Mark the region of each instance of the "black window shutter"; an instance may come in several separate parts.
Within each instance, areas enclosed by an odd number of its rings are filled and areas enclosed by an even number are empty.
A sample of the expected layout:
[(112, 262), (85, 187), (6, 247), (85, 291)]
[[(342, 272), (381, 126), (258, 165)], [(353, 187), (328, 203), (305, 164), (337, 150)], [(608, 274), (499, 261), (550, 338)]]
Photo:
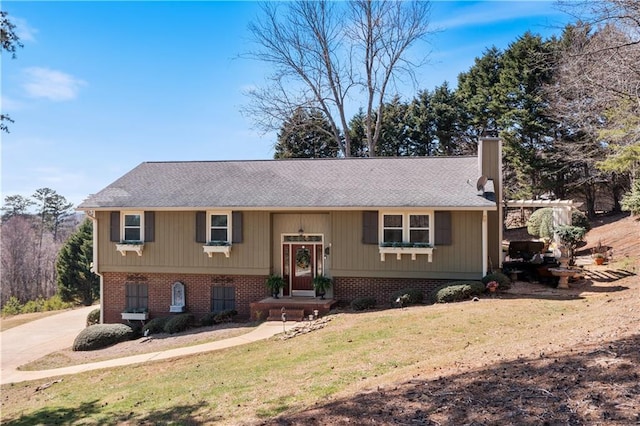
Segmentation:
[(195, 239), (197, 243), (206, 243), (207, 238), (206, 225), (206, 212), (202, 211), (198, 211), (195, 218), (196, 220), (196, 232)]
[(232, 243), (242, 243), (243, 239), (243, 220), (242, 212), (234, 211), (232, 214)]
[(378, 244), (378, 211), (363, 211), (362, 218), (363, 218), (362, 237), (362, 244)]
[(155, 212), (151, 211), (145, 211), (144, 214), (144, 226), (145, 224), (144, 241), (147, 242), (153, 242), (155, 238)]
[(120, 211), (111, 211), (110, 214), (110, 242), (120, 242)]
[(447, 211), (435, 211), (435, 236), (434, 241), (435, 245), (452, 245), (451, 212)]

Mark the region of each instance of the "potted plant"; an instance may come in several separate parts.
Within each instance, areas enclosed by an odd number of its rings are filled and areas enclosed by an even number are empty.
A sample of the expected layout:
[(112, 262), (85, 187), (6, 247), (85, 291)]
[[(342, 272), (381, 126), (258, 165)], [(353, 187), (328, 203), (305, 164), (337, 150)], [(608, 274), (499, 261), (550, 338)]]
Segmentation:
[(266, 280), (266, 286), (270, 291), (273, 297), (277, 299), (280, 291), (284, 287), (285, 281), (281, 276), (272, 274)]
[(321, 300), (323, 300), (327, 290), (331, 287), (332, 283), (330, 278), (323, 275), (317, 275), (313, 280), (314, 289), (319, 296)]
[(605, 255), (602, 253), (595, 253), (593, 256), (594, 260), (597, 265), (602, 265), (605, 261)]

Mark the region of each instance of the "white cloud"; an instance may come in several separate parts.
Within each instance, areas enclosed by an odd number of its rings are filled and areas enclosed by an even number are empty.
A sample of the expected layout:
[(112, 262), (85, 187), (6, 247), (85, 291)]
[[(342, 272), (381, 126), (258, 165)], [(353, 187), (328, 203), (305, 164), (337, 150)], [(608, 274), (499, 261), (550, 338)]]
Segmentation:
[(502, 1), (494, 1), (468, 5), (461, 3), (464, 7), (459, 9), (457, 14), (447, 19), (433, 23), (433, 27), (438, 30), (448, 29), (449, 30), (460, 27), (491, 24), (520, 18), (545, 16), (550, 17), (559, 12), (553, 9), (551, 3), (547, 1), (510, 2)]
[(0, 104), (2, 112), (8, 112), (13, 111), (20, 110), (24, 108), (24, 103), (20, 101), (10, 97), (3, 94), (0, 98)]
[(36, 38), (35, 36), (38, 32), (38, 30), (30, 26), (26, 20), (22, 18), (17, 17), (11, 19), (16, 26), (15, 31), (19, 38), (21, 42), (35, 42)]
[(71, 75), (59, 71), (46, 68), (36, 67), (25, 68), (26, 80), (23, 86), (29, 96), (35, 98), (44, 98), (53, 101), (66, 101), (74, 99), (78, 96), (80, 88), (88, 84), (86, 82)]

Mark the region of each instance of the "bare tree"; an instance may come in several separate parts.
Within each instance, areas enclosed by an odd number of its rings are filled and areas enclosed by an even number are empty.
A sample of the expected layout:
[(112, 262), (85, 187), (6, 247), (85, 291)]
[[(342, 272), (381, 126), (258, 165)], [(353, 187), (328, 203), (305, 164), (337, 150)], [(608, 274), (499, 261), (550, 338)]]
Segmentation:
[(268, 80), (267, 86), (249, 91), (251, 104), (243, 110), (264, 131), (276, 130), (298, 109), (317, 108), (327, 116), (334, 138), (339, 145), (342, 155), (351, 156), (351, 140), (348, 129), (347, 104), (354, 99), (359, 88), (365, 95), (365, 129), (369, 155), (375, 155), (375, 147), (380, 136), (382, 108), (392, 85), (403, 77), (414, 80), (414, 69), (424, 63), (424, 56), (413, 62), (409, 59), (409, 49), (429, 34), (430, 3), (426, 1), (402, 1), (386, 0), (380, 1), (358, 0), (346, 4), (327, 0), (311, 1), (300, 0), (290, 3), (269, 2), (262, 5), (264, 17), (252, 23), (249, 28), (258, 49), (246, 56), (273, 65), (275, 70)]
[[(564, 75), (568, 90), (577, 90), (590, 93), (589, 103), (583, 111), (599, 118), (598, 127), (600, 137), (610, 143), (609, 157), (604, 164), (605, 169), (616, 172), (625, 171), (629, 173), (631, 178), (639, 178), (640, 161), (626, 161), (636, 156), (640, 149), (640, 3), (636, 0), (604, 0), (596, 1), (562, 2), (563, 7), (583, 20), (576, 27), (576, 34), (565, 46), (565, 52), (562, 63), (569, 72)], [(580, 37), (580, 31), (587, 33)]]
[(28, 300), (29, 289), (31, 284), (35, 281), (35, 270), (32, 266), (37, 258), (37, 248), (35, 244), (35, 233), (31, 224), (27, 218), (19, 216), (14, 216), (3, 222), (1, 226), (1, 243), (2, 247), (1, 256), (2, 273), (1, 278), (1, 298), (2, 306), (12, 295), (23, 301)]
[[(5, 11), (0, 11), (0, 37), (1, 45), (0, 52), (5, 51), (11, 54), (14, 59), (16, 56), (16, 49), (23, 46), (15, 30), (15, 24), (10, 21), (8, 17), (8, 13)], [(9, 132), (7, 124), (13, 122), (9, 115), (5, 114), (0, 114), (0, 131)]]
[(637, 2), (605, 1), (570, 4), (581, 7), (580, 12), (590, 11), (590, 22), (581, 21), (566, 27), (562, 37), (558, 42), (559, 47), (553, 84), (547, 87), (550, 110), (558, 123), (560, 130), (555, 151), (558, 162), (564, 164), (566, 175), (573, 175), (573, 183), (570, 179), (568, 184), (580, 189), (585, 197), (589, 214), (595, 214), (595, 198), (599, 189), (610, 191), (615, 210), (619, 208), (619, 200), (640, 161), (628, 155), (638, 151), (640, 143), (640, 66), (640, 9)]

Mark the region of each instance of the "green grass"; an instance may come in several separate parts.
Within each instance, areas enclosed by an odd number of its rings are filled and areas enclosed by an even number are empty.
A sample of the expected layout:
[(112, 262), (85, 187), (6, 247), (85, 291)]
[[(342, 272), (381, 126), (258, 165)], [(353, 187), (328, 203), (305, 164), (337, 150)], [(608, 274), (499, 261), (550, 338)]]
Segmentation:
[(493, 299), (445, 305), (425, 306), (356, 314), (338, 314), (324, 329), (288, 340), (274, 339), (179, 359), (91, 372), (71, 376), (43, 391), (36, 392), (35, 387), (52, 379), (2, 386), (2, 425), (62, 424), (113, 424), (118, 422), (132, 424), (247, 424), (274, 417), (281, 413), (297, 411), (341, 397), (396, 381), (445, 370), (458, 363), (472, 366), (503, 357), (534, 356), (526, 349), (542, 337), (547, 345), (562, 346), (564, 333), (575, 333), (587, 323), (596, 324), (612, 315), (613, 304), (607, 304), (606, 295), (595, 296), (587, 307), (581, 299), (556, 301), (540, 299)]

